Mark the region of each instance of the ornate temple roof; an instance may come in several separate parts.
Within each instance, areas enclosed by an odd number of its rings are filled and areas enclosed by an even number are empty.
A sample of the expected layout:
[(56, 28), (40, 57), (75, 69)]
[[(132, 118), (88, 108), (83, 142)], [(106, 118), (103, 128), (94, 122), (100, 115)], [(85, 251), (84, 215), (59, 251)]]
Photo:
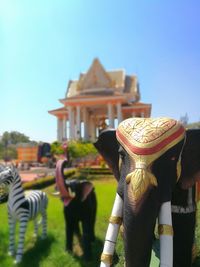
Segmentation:
[(89, 69), (86, 73), (81, 73), (78, 80), (73, 80), (69, 81), (65, 97), (67, 98), (76, 97), (80, 97), (86, 95), (115, 95), (130, 94), (134, 100), (138, 101), (140, 99), (140, 95), (137, 78), (135, 75), (125, 75), (125, 70), (120, 70), (106, 71), (98, 59), (97, 58), (93, 60), (92, 64)]
[[(141, 117), (139, 116), (149, 117), (151, 113), (151, 104), (140, 103), (140, 93), (138, 81), (137, 76), (133, 75), (126, 75), (124, 69), (106, 71), (98, 59), (96, 57), (93, 61), (90, 67), (86, 73), (81, 73), (78, 79), (69, 81), (65, 95), (66, 96), (58, 101), (64, 106), (60, 108), (48, 111), (51, 114), (59, 118), (68, 118), (68, 106), (74, 107), (79, 106), (86, 107), (91, 114), (103, 114), (107, 117), (108, 109), (108, 104), (117, 105), (120, 103), (124, 117), (125, 118), (132, 116)], [(115, 113), (115, 117), (117, 116)], [(116, 107), (115, 112), (116, 114)]]

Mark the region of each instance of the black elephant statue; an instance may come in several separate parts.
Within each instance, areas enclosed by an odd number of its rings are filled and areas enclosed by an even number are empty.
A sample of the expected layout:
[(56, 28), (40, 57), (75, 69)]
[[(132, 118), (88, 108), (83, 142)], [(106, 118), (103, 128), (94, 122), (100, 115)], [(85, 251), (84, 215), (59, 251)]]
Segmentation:
[[(200, 178), (200, 130), (189, 130), (185, 131), (182, 125), (173, 119), (163, 118), (154, 119), (132, 118), (124, 121), (119, 125), (116, 131), (112, 129), (103, 131), (94, 145), (106, 161), (112, 170), (115, 177), (118, 181), (117, 193), (107, 233), (101, 260), (101, 265), (106, 267), (111, 266), (112, 258), (114, 247), (109, 241), (110, 239), (115, 244), (118, 229), (117, 225), (123, 224), (123, 233), (126, 267), (150, 267), (151, 252), (155, 236), (155, 229), (157, 218), (159, 222), (158, 230), (160, 235), (160, 267), (190, 267), (192, 264), (192, 249), (194, 242), (196, 208), (195, 195), (195, 184)], [(111, 234), (111, 227), (115, 228)]]
[[(65, 231), (66, 237), (66, 250), (72, 253), (73, 249), (73, 237), (75, 233), (82, 244), (83, 250), (83, 256), (85, 260), (90, 260), (92, 256), (91, 249), (91, 244), (95, 239), (95, 223), (96, 217), (97, 203), (95, 191), (92, 183), (85, 180), (80, 181), (78, 180), (66, 180), (64, 174), (64, 168), (68, 165), (67, 160), (59, 160), (56, 165), (56, 186), (60, 193), (64, 206)], [(80, 221), (82, 225), (82, 237), (79, 225)]]

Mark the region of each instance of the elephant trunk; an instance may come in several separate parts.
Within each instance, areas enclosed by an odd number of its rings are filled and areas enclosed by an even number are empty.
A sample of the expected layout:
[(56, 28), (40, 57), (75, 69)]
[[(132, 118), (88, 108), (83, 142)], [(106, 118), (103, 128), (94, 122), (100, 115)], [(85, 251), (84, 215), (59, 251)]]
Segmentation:
[[(160, 246), (160, 267), (173, 267), (173, 234), (171, 212), (171, 201), (163, 203), (160, 208), (157, 199), (158, 195), (157, 188), (153, 188), (147, 192), (145, 197), (141, 206), (136, 208), (135, 204), (129, 194), (124, 198), (124, 206), (128, 207), (124, 212), (123, 219), (124, 217), (124, 241), (125, 249), (126, 267), (150, 267), (152, 246), (154, 239), (154, 231), (157, 217), (159, 222)], [(127, 187), (128, 192), (131, 191), (131, 186), (130, 183)]]
[(126, 267), (149, 267), (151, 259), (152, 246), (154, 239), (154, 232), (156, 221), (159, 211), (158, 195), (158, 191), (156, 187), (153, 187), (144, 193), (142, 201), (136, 205), (136, 203), (132, 197), (132, 188), (130, 183), (125, 186), (128, 188), (124, 189), (129, 193), (124, 195), (124, 207), (126, 207), (123, 214), (124, 232), (124, 242), (126, 263)]
[(172, 267), (173, 265), (173, 233), (172, 222), (171, 207), (171, 203), (170, 201), (162, 204), (160, 209), (159, 216), (159, 225), (158, 230), (160, 237), (160, 267)]

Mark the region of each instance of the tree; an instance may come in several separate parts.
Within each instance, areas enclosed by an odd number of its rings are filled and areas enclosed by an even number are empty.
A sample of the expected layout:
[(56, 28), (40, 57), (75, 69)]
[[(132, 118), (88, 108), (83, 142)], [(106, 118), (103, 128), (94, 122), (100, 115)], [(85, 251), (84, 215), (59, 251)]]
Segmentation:
[(190, 129), (200, 129), (200, 120), (199, 122), (191, 123), (187, 125), (187, 128)]
[(1, 142), (0, 143), (0, 159), (2, 159), (4, 154), (4, 148), (5, 148)]
[[(0, 143), (0, 158), (6, 160), (13, 159), (17, 157), (16, 144), (21, 143), (27, 143), (31, 142), (28, 136), (25, 135), (16, 131), (13, 131), (9, 132), (7, 131), (3, 133)], [(37, 144), (37, 142), (34, 142), (33, 140), (33, 142)]]
[(16, 145), (18, 143), (26, 143), (30, 142), (30, 138), (25, 135), (16, 131), (8, 132), (7, 131), (5, 132), (4, 133), (2, 137), (1, 142), (5, 147), (12, 144), (12, 145)]
[(9, 147), (3, 150), (1, 156), (5, 161), (10, 161), (8, 160), (16, 159), (17, 157), (17, 152), (15, 146), (9, 146)]

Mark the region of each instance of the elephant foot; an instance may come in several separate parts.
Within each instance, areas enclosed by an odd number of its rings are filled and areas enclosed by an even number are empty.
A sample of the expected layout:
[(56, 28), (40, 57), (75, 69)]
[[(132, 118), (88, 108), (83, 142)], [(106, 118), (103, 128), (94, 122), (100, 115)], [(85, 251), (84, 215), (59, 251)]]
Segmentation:
[(91, 235), (90, 240), (92, 242), (94, 242), (96, 239), (95, 235)]
[(66, 247), (65, 250), (67, 253), (72, 254), (73, 254), (73, 252), (72, 248), (70, 248)]
[(115, 252), (114, 251), (113, 260), (113, 264), (116, 265), (119, 261), (119, 257), (117, 253)]
[(85, 254), (82, 256), (84, 261), (88, 261), (86, 262), (92, 261), (92, 255), (90, 254)]

